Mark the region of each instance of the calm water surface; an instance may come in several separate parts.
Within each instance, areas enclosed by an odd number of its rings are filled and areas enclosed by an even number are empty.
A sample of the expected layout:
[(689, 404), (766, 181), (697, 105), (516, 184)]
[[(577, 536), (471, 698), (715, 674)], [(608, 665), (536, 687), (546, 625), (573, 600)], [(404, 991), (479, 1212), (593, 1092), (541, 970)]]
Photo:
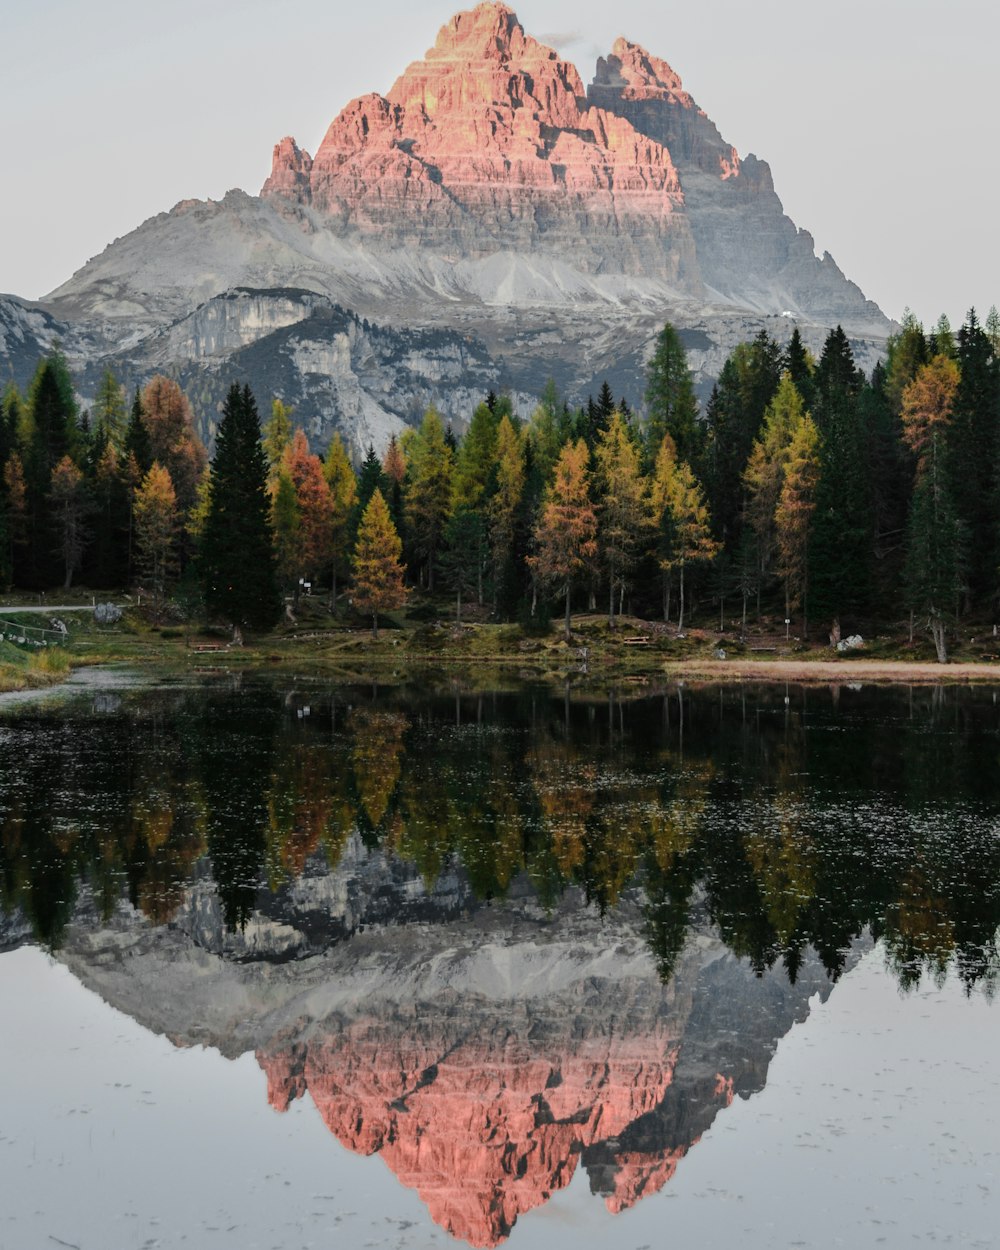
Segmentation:
[(527, 688), (478, 694), (445, 683), (434, 692), (247, 677), (133, 690), (115, 684), (0, 708), (0, 1176), (0, 1247), (427, 1245), (703, 1246), (996, 1244), (997, 936), (1000, 919), (1000, 713), (993, 690), (743, 687), (590, 693)]

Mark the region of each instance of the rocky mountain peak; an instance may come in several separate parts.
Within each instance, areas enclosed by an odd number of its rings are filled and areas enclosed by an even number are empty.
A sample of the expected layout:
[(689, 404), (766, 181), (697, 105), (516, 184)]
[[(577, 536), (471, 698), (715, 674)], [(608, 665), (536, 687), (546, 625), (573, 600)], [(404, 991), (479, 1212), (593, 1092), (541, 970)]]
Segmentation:
[(624, 99), (665, 99), (684, 108), (696, 109), (695, 100), (684, 90), (681, 78), (666, 61), (654, 56), (641, 46), (622, 37), (616, 40), (608, 57), (598, 59), (594, 81), (595, 85), (612, 87), (619, 91)]
[(519, 108), (532, 105), (546, 113), (551, 124), (570, 124), (578, 118), (585, 93), (579, 74), (573, 64), (561, 60), (555, 51), (526, 34), (512, 9), (500, 3), (487, 3), (457, 14), (441, 28), (435, 44), (424, 60), (412, 63), (389, 92), (389, 100), (406, 108), (420, 107), (429, 118), (483, 106)]

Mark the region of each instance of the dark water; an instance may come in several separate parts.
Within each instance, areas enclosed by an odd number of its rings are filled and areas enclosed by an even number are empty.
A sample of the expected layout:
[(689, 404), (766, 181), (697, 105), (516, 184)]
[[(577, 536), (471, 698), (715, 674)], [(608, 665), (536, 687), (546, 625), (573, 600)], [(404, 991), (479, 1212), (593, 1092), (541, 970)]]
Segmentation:
[[(991, 1003), (997, 982), (1000, 915), (1000, 711), (992, 689), (739, 687), (590, 693), (526, 687), (504, 692), (357, 687), (246, 677), (172, 688), (103, 690), (5, 709), (0, 727), (0, 1007), (27, 1021), (21, 993), (42, 975), (16, 948), (38, 945), (140, 1032), (170, 1038), (168, 1057), (150, 1058), (146, 1083), (177, 1048), (205, 1045), (231, 1060), (252, 1055), (259, 1100), (288, 1113), (303, 1144), (317, 1123), (349, 1150), (329, 1160), (381, 1155), (377, 1207), (419, 1199), (391, 1228), (354, 1228), (369, 1244), (437, 1245), (442, 1230), (472, 1245), (580, 1239), (596, 1208), (612, 1219), (593, 1244), (628, 1245), (646, 1206), (669, 1232), (665, 1196), (678, 1195), (744, 1100), (765, 1108), (772, 1060), (817, 1028), (819, 1056), (797, 1058), (812, 1102), (838, 1056), (858, 1044), (888, 1072), (923, 1063), (947, 1030), (1000, 1040)], [(230, 1244), (196, 1205), (138, 1209), (131, 1230), (104, 1225), (108, 1204), (83, 1183), (72, 1227), (49, 1225), (46, 1207), (11, 1214), (12, 1244)], [(843, 1180), (851, 1194), (803, 1244), (877, 1244), (878, 1219), (863, 1223), (865, 1179)], [(318, 1244), (350, 1214), (335, 1194), (315, 1215), (275, 1220), (259, 1244)], [(926, 1119), (897, 1126), (916, 1189), (939, 1134), (930, 1090), (911, 1098), (906, 1085), (890, 1105), (926, 1104)], [(781, 1244), (769, 1209), (718, 1224), (718, 1243)], [(997, 1213), (988, 1184), (945, 1231), (972, 1244)], [(828, 1149), (845, 1136), (866, 1156), (863, 1115), (817, 1135)], [(975, 1071), (984, 1121), (997, 1112), (995, 1076)], [(899, 1240), (920, 1240), (928, 1218), (912, 1200)], [(896, 1038), (886, 1015), (910, 1003), (921, 1008)], [(863, 1058), (843, 1093), (868, 1100)], [(748, 1161), (768, 1139), (756, 1124), (741, 1147)], [(73, 1151), (59, 1165), (82, 1177), (87, 1167)], [(236, 1217), (231, 1244), (254, 1245)], [(13, 1049), (1, 1066), (31, 1064)], [(105, 1128), (122, 1111), (96, 1111)]]

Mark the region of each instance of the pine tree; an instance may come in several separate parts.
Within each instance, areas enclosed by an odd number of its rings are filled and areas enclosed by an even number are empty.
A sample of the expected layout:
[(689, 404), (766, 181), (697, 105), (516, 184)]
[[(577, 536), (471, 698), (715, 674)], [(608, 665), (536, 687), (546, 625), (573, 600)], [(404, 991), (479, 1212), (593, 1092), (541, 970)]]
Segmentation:
[(300, 520), (297, 493), (290, 472), (280, 464), (269, 486), (271, 496), (270, 519), (273, 532), (277, 574), (281, 589), (297, 593), (300, 560), (299, 555), (299, 542)]
[(812, 414), (820, 433), (820, 473), (810, 537), (811, 598), (815, 614), (833, 620), (832, 634), (836, 634), (841, 617), (865, 617), (871, 608), (874, 525), (869, 467), (866, 457), (868, 433), (863, 426), (859, 396), (865, 379), (856, 367), (846, 334), (839, 325), (828, 337), (815, 376), (815, 410)]
[(417, 556), (423, 561), (427, 588), (433, 592), (436, 560), (444, 529), (452, 507), (453, 454), (446, 441), (440, 417), (432, 407), (426, 414), (419, 431), (407, 449), (408, 468), (404, 499), (406, 521)]
[(616, 594), (623, 601), (640, 544), (649, 522), (648, 485), (640, 469), (639, 456), (620, 413), (613, 412), (607, 428), (599, 432), (595, 454), (599, 500), (599, 539), (602, 561), (606, 567), (609, 581), (609, 623), (614, 626)]
[(207, 455), (203, 444), (195, 429), (193, 413), (187, 398), (176, 381), (158, 374), (144, 388), (141, 401), (142, 421), (146, 429), (153, 458), (168, 470), (177, 498), (178, 507), (183, 514), (195, 505), (198, 484), (207, 464)]
[(940, 663), (946, 661), (946, 624), (956, 613), (964, 569), (965, 537), (956, 507), (947, 454), (947, 435), (959, 382), (958, 365), (950, 358), (941, 354), (920, 368), (901, 396), (904, 437), (917, 458), (916, 480), (908, 525), (906, 574), (911, 610), (926, 617)]
[(738, 546), (743, 522), (743, 473), (769, 408), (781, 383), (781, 353), (776, 343), (763, 331), (751, 343), (738, 345), (725, 362), (706, 410), (706, 445), (701, 468), (717, 538), (734, 549)]
[(133, 456), (140, 475), (144, 476), (152, 466), (153, 453), (144, 414), (141, 392), (136, 388), (125, 433), (124, 448), (125, 460)]
[(525, 495), (526, 479), (523, 439), (506, 414), (499, 423), (497, 442), (496, 490), (490, 502), (488, 538), (492, 548), (494, 601), (505, 613), (509, 612), (516, 595), (514, 584), (517, 579), (518, 540), (522, 519), (522, 503)]
[(95, 433), (104, 430), (108, 440), (118, 453), (122, 449), (126, 433), (127, 411), (124, 390), (109, 367), (104, 370), (95, 395), (92, 415), (95, 423)]
[(179, 524), (176, 494), (168, 471), (155, 461), (138, 490), (135, 505), (136, 541), (140, 563), (159, 609), (167, 585), (176, 568), (176, 546)]
[(693, 462), (700, 457), (702, 440), (697, 418), (698, 407), (684, 349), (677, 331), (670, 323), (666, 323), (658, 336), (653, 355), (647, 367), (646, 403), (648, 410), (646, 442), (648, 460), (653, 461), (662, 443), (664, 434), (670, 433), (681, 459)]
[(211, 504), (205, 526), (202, 562), (206, 608), (237, 626), (266, 629), (275, 623), (281, 610), (276, 586), (267, 496), (267, 465), (260, 439), (260, 425), (256, 402), (248, 386), (241, 390), (235, 382), (228, 393), (216, 438), (216, 454), (212, 465)]
[(652, 491), (653, 514), (660, 532), (670, 535), (670, 554), (664, 558), (668, 567), (679, 569), (679, 603), (678, 632), (683, 631), (685, 603), (685, 572), (688, 564), (706, 562), (715, 558), (720, 545), (712, 538), (710, 516), (702, 489), (689, 465), (676, 457), (672, 442), (667, 435), (658, 456)]
[(980, 325), (973, 308), (958, 333), (956, 359), (959, 375), (948, 436), (951, 480), (955, 491), (955, 505), (968, 541), (970, 592), (973, 602), (985, 605), (995, 592), (1000, 551), (998, 547), (997, 516), (998, 458), (1000, 454), (1000, 366), (987, 333)]
[(71, 587), (74, 574), (79, 567), (88, 535), (85, 526), (84, 519), (88, 509), (88, 501), (82, 472), (67, 455), (52, 470), (50, 495), (58, 540), (57, 550), (65, 570), (64, 589)]
[(817, 428), (808, 414), (803, 414), (792, 431), (785, 459), (784, 478), (774, 518), (777, 543), (779, 572), (785, 583), (786, 618), (795, 607), (802, 606), (804, 636), (808, 633), (807, 595), (808, 589), (808, 546), (810, 522), (815, 508), (815, 495), (819, 474), (819, 436)]
[(758, 564), (758, 585), (770, 576), (776, 543), (776, 514), (784, 482), (789, 450), (794, 433), (805, 416), (803, 401), (789, 374), (784, 374), (776, 395), (766, 411), (763, 429), (753, 448), (743, 476), (743, 483), (746, 495), (745, 518), (755, 538)]
[(378, 639), (378, 614), (403, 606), (406, 596), (403, 584), (402, 545), (390, 518), (387, 506), (380, 490), (376, 489), (361, 518), (353, 563), (354, 581), (353, 603), (360, 611), (372, 613), (373, 638)]
[(263, 430), (263, 446), (268, 469), (269, 485), (273, 491), (280, 468), (282, 458), (291, 442), (293, 434), (292, 418), (294, 409), (276, 397), (272, 401), (271, 415)]
[[(357, 479), (339, 435), (335, 434), (330, 443), (324, 463), (324, 474), (329, 486), (332, 505), (331, 526), (331, 582), (330, 605), (332, 611), (336, 609), (338, 575), (346, 569), (351, 536), (351, 520), (357, 499)], [(392, 483), (392, 489), (398, 492), (405, 470), (405, 464), (394, 435), (387, 451), (388, 466), (386, 471)], [(391, 459), (389, 453), (395, 448), (398, 465)]]
[(455, 462), (453, 482), (453, 508), (478, 509), (487, 501), (492, 492), (495, 479), (497, 436), (499, 418), (484, 402), (476, 408), (460, 447)]
[(795, 326), (783, 354), (781, 372), (787, 372), (799, 392), (807, 410), (812, 402), (813, 376), (816, 362), (809, 350), (803, 344), (798, 327)]
[(298, 511), (298, 537), (297, 546), (299, 579), (312, 579), (331, 566), (333, 555), (333, 502), (321, 460), (309, 451), (308, 440), (303, 430), (297, 429), (291, 442), (286, 448), (282, 460), (282, 468), (289, 476), (295, 488)]
[(592, 562), (596, 554), (597, 518), (590, 499), (587, 467), (590, 453), (582, 439), (564, 446), (555, 467), (554, 480), (549, 488), (535, 534), (536, 553), (531, 559), (531, 564), (543, 582), (558, 584), (562, 587), (565, 598), (565, 614), (564, 631), (566, 640), (570, 641), (571, 598), (574, 582)]
[(465, 506), (456, 509), (451, 515), (445, 527), (443, 538), (443, 548), (440, 561), (445, 582), (456, 592), (456, 621), (461, 622), (462, 597), (467, 597), (481, 585), (482, 560), (479, 553), (485, 545), (485, 527), (483, 514), (473, 509)]

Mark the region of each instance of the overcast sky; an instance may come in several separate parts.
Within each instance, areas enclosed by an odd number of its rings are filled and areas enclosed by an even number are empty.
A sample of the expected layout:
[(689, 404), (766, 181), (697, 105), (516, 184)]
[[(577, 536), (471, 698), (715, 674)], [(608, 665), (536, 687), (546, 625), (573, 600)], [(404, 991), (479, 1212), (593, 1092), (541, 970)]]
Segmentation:
[[(527, 31), (559, 48), (589, 82), (596, 57), (621, 33), (669, 61), (729, 142), (770, 162), (784, 208), (891, 317), (908, 305), (927, 323), (945, 311), (957, 325), (971, 304), (984, 312), (1000, 299), (1000, 253), (995, 244), (1000, 188), (995, 119), (1000, 7), (992, 0), (842, 0), (837, 6), (808, 0), (686, 0), (524, 0), (515, 7)], [(450, 0), (343, 4), (325, 0), (172, 0), (167, 6), (129, 0), (0, 0), (0, 143), (7, 169), (0, 195), (0, 290), (35, 299), (55, 287), (112, 240), (183, 198), (218, 198), (233, 186), (256, 192), (269, 172), (272, 143), (288, 133), (314, 153), (329, 121), (355, 95), (388, 88), (408, 62), (423, 55), (442, 23), (461, 6)]]

